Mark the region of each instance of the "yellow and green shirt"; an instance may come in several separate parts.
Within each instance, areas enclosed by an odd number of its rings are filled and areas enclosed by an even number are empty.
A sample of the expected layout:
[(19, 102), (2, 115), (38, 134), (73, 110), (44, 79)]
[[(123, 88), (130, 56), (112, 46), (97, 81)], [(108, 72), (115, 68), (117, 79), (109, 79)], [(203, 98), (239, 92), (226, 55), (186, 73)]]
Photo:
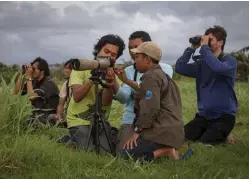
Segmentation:
[[(73, 126), (89, 125), (90, 123), (91, 122), (87, 119), (80, 118), (78, 115), (81, 113), (88, 111), (89, 109), (88, 105), (93, 105), (95, 102), (95, 97), (96, 99), (95, 92), (95, 86), (92, 86), (87, 95), (86, 97), (79, 102), (77, 103), (75, 102), (73, 97), (71, 98), (67, 111), (67, 120), (68, 128), (75, 127)], [(69, 87), (73, 87), (71, 86), (74, 85), (78, 84), (83, 85), (87, 83), (88, 82), (91, 75), (90, 70), (86, 71), (75, 71), (73, 70), (70, 76), (69, 85)], [(109, 106), (103, 106), (102, 109), (106, 111), (105, 116), (106, 119), (108, 119), (110, 112), (111, 105), (107, 105)]]

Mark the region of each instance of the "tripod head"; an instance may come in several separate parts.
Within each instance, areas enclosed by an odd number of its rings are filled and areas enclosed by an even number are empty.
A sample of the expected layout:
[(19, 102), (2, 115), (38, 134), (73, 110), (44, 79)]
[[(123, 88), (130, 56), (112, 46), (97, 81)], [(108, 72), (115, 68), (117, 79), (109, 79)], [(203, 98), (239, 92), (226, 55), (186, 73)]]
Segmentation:
[(99, 68), (97, 69), (93, 69), (91, 72), (92, 75), (89, 79), (93, 81), (95, 84), (99, 84), (104, 88), (109, 88), (108, 85), (103, 82), (105, 80), (106, 74), (106, 69), (103, 69)]

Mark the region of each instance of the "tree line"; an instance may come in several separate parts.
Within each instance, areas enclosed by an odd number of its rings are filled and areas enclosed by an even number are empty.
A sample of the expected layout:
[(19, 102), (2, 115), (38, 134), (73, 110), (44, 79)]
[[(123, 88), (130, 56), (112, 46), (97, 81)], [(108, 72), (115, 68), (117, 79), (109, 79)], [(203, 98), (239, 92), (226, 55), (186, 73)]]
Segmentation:
[[(245, 47), (238, 51), (229, 53), (230, 55), (234, 56), (237, 60), (238, 63), (237, 68), (237, 81), (248, 82), (249, 80), (249, 46)], [(7, 65), (2, 62), (0, 62), (0, 83), (4, 79), (7, 84), (9, 84), (13, 76), (19, 71), (21, 67), (19, 65), (15, 64), (11, 65)], [(64, 62), (61, 64), (54, 64), (50, 65), (51, 76), (55, 79), (61, 81), (59, 80), (63, 80), (63, 70)], [(122, 65), (124, 68), (128, 66), (132, 65), (132, 62), (123, 60)], [(173, 78), (177, 80), (183, 77), (175, 72)]]

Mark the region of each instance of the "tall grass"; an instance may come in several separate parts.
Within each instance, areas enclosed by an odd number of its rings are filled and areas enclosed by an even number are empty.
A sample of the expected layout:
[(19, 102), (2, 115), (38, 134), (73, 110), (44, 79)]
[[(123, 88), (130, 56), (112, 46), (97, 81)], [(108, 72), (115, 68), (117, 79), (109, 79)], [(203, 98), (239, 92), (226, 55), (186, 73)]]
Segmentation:
[[(236, 127), (233, 132), (235, 137), (239, 143), (234, 145), (214, 147), (206, 146), (202, 144), (194, 144), (190, 146), (194, 149), (194, 154), (188, 161), (180, 161), (174, 162), (164, 158), (156, 161), (154, 163), (142, 165), (138, 163), (130, 161), (123, 161), (120, 159), (109, 156), (97, 156), (93, 153), (78, 152), (57, 143), (56, 140), (63, 135), (67, 134), (67, 130), (56, 128), (45, 128), (38, 133), (34, 133), (30, 134), (20, 130), (20, 126), (30, 113), (30, 105), (27, 101), (27, 98), (19, 95), (14, 96), (10, 93), (13, 88), (13, 81), (9, 86), (2, 81), (0, 89), (0, 135), (1, 139), (0, 152), (0, 178), (16, 179), (23, 178), (21, 179), (60, 178), (71, 179), (120, 178), (129, 178), (134, 179), (139, 178), (172, 178), (176, 179), (201, 178), (248, 178), (247, 173), (249, 162), (249, 155), (248, 151), (249, 143), (248, 136), (249, 134), (247, 126)], [(196, 97), (194, 80), (185, 80), (183, 81), (177, 81), (181, 91), (183, 106), (183, 113), (185, 123), (193, 118), (196, 111)], [(236, 91), (239, 102), (239, 106), (238, 121), (247, 122), (249, 113), (248, 106), (249, 97), (248, 96), (249, 88), (249, 83), (236, 83)], [(110, 118), (112, 125), (119, 126), (124, 107), (115, 101)]]

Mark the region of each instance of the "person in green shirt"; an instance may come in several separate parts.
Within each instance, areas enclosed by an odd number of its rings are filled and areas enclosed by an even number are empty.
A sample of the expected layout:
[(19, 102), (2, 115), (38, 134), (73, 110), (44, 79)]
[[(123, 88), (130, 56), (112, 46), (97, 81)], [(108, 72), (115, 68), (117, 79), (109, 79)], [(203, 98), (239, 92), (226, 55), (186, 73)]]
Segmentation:
[[(86, 146), (87, 137), (88, 135), (90, 122), (88, 118), (86, 117), (92, 114), (88, 112), (89, 108), (89, 105), (94, 105), (96, 97), (95, 94), (95, 87), (90, 79), (91, 75), (91, 70), (83, 71), (77, 71), (73, 70), (70, 76), (69, 86), (72, 90), (72, 97), (69, 103), (67, 111), (67, 123), (69, 131), (71, 138), (75, 143), (77, 148), (81, 148)], [(99, 56), (106, 56), (110, 57), (114, 61), (122, 55), (125, 48), (124, 42), (118, 35), (109, 34), (102, 37), (97, 43), (94, 48), (93, 54), (95, 58)], [(101, 98), (102, 104), (102, 109), (105, 110), (105, 119), (108, 119), (112, 102), (113, 92), (112, 88), (104, 88), (102, 94)], [(107, 69), (106, 81), (109, 86), (113, 85), (115, 77), (115, 74), (112, 68)], [(104, 135), (100, 135), (100, 144), (102, 145), (109, 146)], [(90, 148), (92, 141), (92, 137), (90, 140)]]

